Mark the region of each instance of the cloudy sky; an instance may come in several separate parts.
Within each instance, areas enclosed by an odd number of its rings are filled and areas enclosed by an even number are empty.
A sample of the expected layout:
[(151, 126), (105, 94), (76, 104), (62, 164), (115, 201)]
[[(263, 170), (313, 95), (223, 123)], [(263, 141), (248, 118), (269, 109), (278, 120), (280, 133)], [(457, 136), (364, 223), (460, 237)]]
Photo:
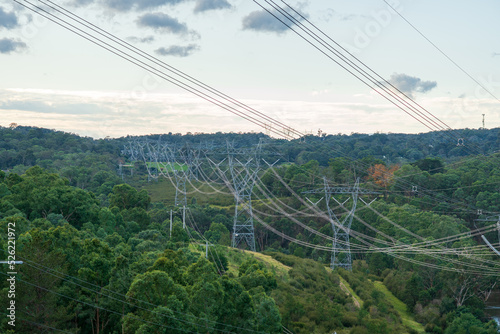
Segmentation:
[[(52, 0), (57, 4), (204, 83), (302, 132), (351, 133), (397, 132), (416, 133), (429, 130), (389, 103), (291, 31), (257, 4), (270, 8), (264, 1), (236, 0)], [(0, 127), (14, 123), (51, 128), (96, 137), (116, 137), (128, 134), (263, 131), (263, 129), (161, 79), (24, 8), (11, 0), (1, 0), (0, 8)], [(500, 102), (486, 92), (398, 15), (382, 0), (310, 0), (301, 1), (289, 0), (290, 4), (309, 20), (370, 67), (453, 128), (477, 128), (481, 126), (482, 114), (486, 114), (486, 128), (500, 127)], [(500, 99), (500, 21), (497, 16), (500, 11), (500, 2), (493, 0), (473, 1), (386, 0), (427, 38), (484, 87)], [(42, 5), (40, 1), (32, 1), (52, 13), (62, 16)]]

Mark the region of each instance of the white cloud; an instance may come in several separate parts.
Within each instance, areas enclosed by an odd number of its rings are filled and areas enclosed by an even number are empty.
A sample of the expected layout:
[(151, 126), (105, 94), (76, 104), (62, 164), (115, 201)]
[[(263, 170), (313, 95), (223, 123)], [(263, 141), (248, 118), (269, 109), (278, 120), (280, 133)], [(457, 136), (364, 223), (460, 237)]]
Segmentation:
[(0, 39), (0, 54), (9, 54), (14, 52), (18, 52), (27, 48), (27, 46), (24, 42), (8, 38), (2, 38), (4, 39)]
[[(130, 135), (144, 135), (153, 133), (220, 132), (264, 132), (263, 129), (227, 111), (191, 95), (185, 94), (147, 94), (139, 98), (133, 98), (134, 94), (130, 92), (56, 91), (44, 90), (10, 89), (0, 91), (0, 111), (2, 118), (0, 125), (5, 126), (13, 122), (23, 125), (46, 127), (98, 138)], [(332, 134), (356, 132), (360, 133), (391, 132), (417, 133), (430, 131), (389, 103), (382, 102), (376, 103), (369, 97), (358, 96), (359, 102), (320, 102), (249, 100), (241, 101), (249, 106), (302, 132), (311, 131), (315, 132), (320, 128), (326, 133)], [(481, 127), (481, 113), (486, 113), (486, 125), (500, 123), (500, 113), (497, 107), (498, 101), (491, 99), (476, 99), (444, 97), (424, 99), (420, 102), (453, 128)]]
[(228, 1), (224, 0), (197, 0), (194, 10), (195, 13), (197, 13), (214, 10), (223, 9), (227, 9), (232, 8), (231, 4)]
[(19, 26), (18, 18), (14, 12), (6, 12), (3, 7), (0, 7), (0, 26), (9, 30), (15, 28)]
[(160, 47), (159, 49), (155, 50), (155, 54), (156, 53), (163, 56), (167, 56), (186, 57), (190, 55), (194, 52), (198, 50), (199, 50), (199, 46), (194, 44), (191, 44), (186, 46), (174, 45), (164, 48), (166, 47)]
[[(243, 30), (250, 30), (264, 32), (271, 32), (279, 34), (286, 32), (289, 28), (296, 25), (295, 21), (285, 17), (281, 13), (274, 9), (269, 12), (266, 10), (261, 10), (253, 11), (243, 18), (242, 24), (243, 26)], [(299, 21), (303, 20), (300, 16), (292, 12), (289, 14)], [(300, 14), (305, 17), (309, 16), (306, 14)]]
[(389, 79), (388, 82), (410, 97), (412, 97), (415, 92), (425, 93), (428, 92), (437, 86), (437, 83), (434, 81), (423, 81), (422, 79), (402, 73), (393, 73)]

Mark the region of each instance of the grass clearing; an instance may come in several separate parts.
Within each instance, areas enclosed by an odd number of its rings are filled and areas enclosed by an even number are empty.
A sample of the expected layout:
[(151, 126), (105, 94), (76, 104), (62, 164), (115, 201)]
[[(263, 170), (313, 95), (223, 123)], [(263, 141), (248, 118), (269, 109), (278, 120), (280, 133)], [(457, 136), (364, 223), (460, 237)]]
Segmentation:
[(240, 265), (245, 261), (251, 258), (255, 258), (264, 263), (269, 270), (273, 272), (279, 277), (284, 277), (288, 275), (288, 272), (291, 268), (274, 259), (270, 256), (255, 252), (248, 251), (246, 250), (236, 249), (228, 247), (226, 255), (228, 259), (228, 272), (233, 273), (236, 277), (238, 274)]
[(145, 164), (150, 168), (158, 168), (162, 172), (170, 172), (174, 170), (179, 171), (187, 171), (189, 167), (185, 164), (175, 163), (172, 164), (167, 162), (157, 162), (159, 163), (153, 162), (146, 162)]
[[(340, 282), (341, 289), (345, 291), (343, 287), (345, 287), (346, 288), (348, 293), (353, 299), (355, 305), (359, 308), (363, 307), (363, 301), (353, 290), (350, 286), (348, 282), (343, 278), (339, 275), (338, 275)], [(329, 269), (328, 267), (327, 269), (331, 271), (330, 267)]]
[(405, 304), (391, 293), (382, 282), (376, 281), (372, 281), (376, 289), (384, 294), (386, 299), (391, 303), (399, 314), (401, 318), (404, 325), (415, 330), (420, 333), (425, 333), (423, 325), (419, 323), (414, 320), (412, 315), (408, 312)]
[[(208, 204), (213, 206), (217, 206), (229, 208), (234, 208), (234, 198), (232, 194), (227, 194), (228, 190), (224, 186), (217, 184), (208, 184), (192, 180), (186, 181), (187, 203), (190, 204), (194, 200), (197, 204), (202, 205)], [(153, 202), (160, 202), (169, 205), (173, 205), (175, 200), (175, 195), (176, 191), (175, 186), (175, 180), (166, 178), (166, 177), (160, 175), (158, 180), (151, 180), (149, 183), (146, 176), (140, 176), (136, 175), (132, 177), (127, 177), (125, 181), (132, 186), (139, 190), (145, 189)]]
[(271, 257), (272, 256), (262, 254), (260, 253), (249, 251), (245, 251), (245, 253), (249, 254), (265, 263), (269, 269), (273, 269), (274, 268), (277, 274), (282, 277), (287, 275), (289, 271), (289, 270), (293, 269), (291, 267), (287, 266)]

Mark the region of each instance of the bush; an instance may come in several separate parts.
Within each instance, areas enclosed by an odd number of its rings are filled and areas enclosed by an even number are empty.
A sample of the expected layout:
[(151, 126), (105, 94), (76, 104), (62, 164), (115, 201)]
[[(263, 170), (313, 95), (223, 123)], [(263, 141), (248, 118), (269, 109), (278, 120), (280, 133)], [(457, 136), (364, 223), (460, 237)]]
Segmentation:
[(347, 327), (352, 327), (358, 324), (358, 318), (356, 313), (348, 312), (350, 313), (345, 313), (342, 317), (341, 321), (344, 326)]

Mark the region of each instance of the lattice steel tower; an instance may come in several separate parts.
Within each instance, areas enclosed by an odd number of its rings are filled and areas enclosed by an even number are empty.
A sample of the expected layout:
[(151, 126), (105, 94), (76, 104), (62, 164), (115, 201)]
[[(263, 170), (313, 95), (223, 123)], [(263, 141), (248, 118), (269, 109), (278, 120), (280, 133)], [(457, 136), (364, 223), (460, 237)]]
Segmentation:
[[(171, 171), (174, 177), (175, 183), (175, 190), (176, 188), (174, 205), (176, 206), (183, 207), (187, 206), (186, 191), (186, 184), (187, 174), (183, 169), (183, 159), (180, 148), (178, 151), (174, 146), (168, 148), (169, 154), (167, 154), (167, 160)], [(178, 156), (181, 155), (181, 157)]]
[[(326, 206), (333, 231), (333, 240), (331, 260), (331, 268), (334, 269), (338, 267), (351, 271), (352, 269), (352, 259), (350, 249), (350, 242), (349, 238), (350, 234), (352, 221), (356, 210), (358, 198), (360, 194), (379, 194), (378, 192), (362, 189), (359, 188), (359, 178), (357, 178), (354, 187), (331, 187), (324, 177), (324, 187), (325, 188), (303, 192), (306, 193), (324, 193), (324, 197), (326, 202)], [(344, 206), (350, 198), (352, 202), (351, 207), (346, 216), (341, 220), (335, 213), (329, 204), (332, 198), (339, 206), (344, 207)], [(351, 196), (342, 203), (333, 196), (335, 194), (347, 194)], [(366, 204), (368, 205), (372, 203), (371, 202)]]
[[(229, 170), (232, 180), (233, 193), (235, 197), (235, 210), (233, 226), (232, 247), (237, 248), (244, 239), (251, 251), (256, 251), (255, 242), (251, 197), (256, 177), (260, 168), (259, 164), (261, 149), (261, 141), (254, 150), (250, 151), (246, 150), (236, 150), (233, 143), (227, 142)], [(237, 159), (236, 154), (248, 157), (244, 163), (241, 158)]]

